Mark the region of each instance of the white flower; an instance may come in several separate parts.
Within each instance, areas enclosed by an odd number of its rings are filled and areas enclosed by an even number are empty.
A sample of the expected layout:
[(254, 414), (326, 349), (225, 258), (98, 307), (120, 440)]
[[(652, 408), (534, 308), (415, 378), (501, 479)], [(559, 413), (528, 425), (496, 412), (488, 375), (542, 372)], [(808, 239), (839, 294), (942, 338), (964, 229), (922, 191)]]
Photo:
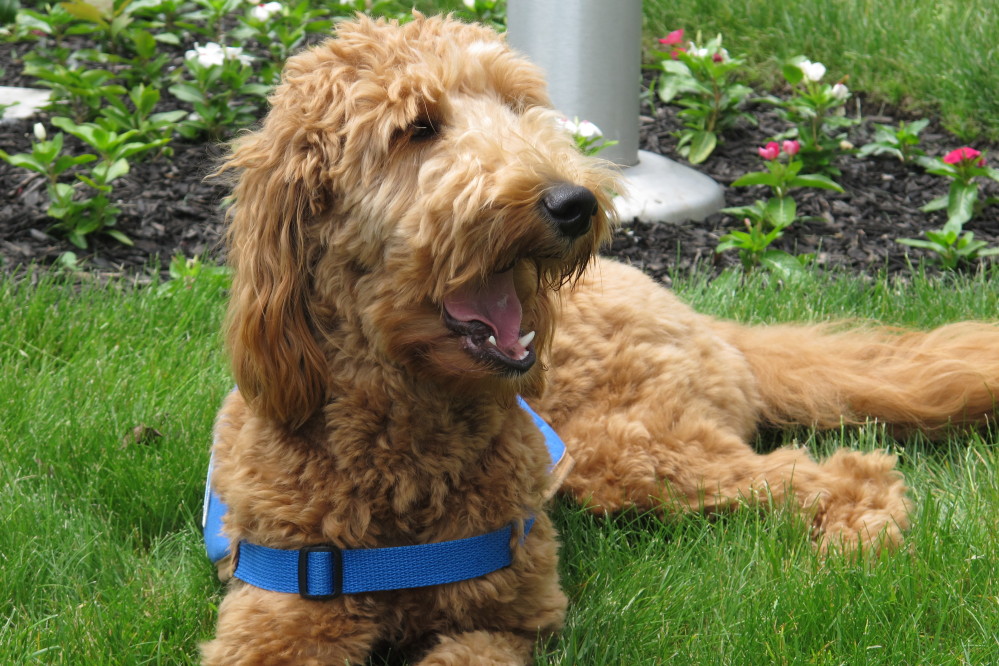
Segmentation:
[(196, 43), (194, 49), (188, 50), (185, 54), (185, 59), (194, 59), (201, 65), (205, 67), (216, 66), (221, 66), (226, 59), (233, 60), (238, 60), (244, 64), (250, 64), (252, 57), (248, 55), (243, 54), (241, 47), (224, 47), (214, 42), (210, 42), (202, 46)]
[(464, 5), (469, 9), (473, 11), (477, 10), (476, 9), (476, 0), (463, 0)]
[(578, 125), (574, 133), (583, 138), (586, 139), (594, 138), (602, 136), (602, 133), (598, 126), (591, 122), (583, 119)]
[(46, 131), (42, 123), (35, 123), (33, 126), (33, 131), (34, 135), (38, 141), (45, 141), (47, 137)]
[(578, 130), (577, 124), (565, 117), (561, 117), (557, 119), (557, 123), (559, 127), (570, 134), (575, 135)]
[(692, 42), (689, 42), (687, 52), (691, 55), (697, 57), (706, 57), (709, 53), (707, 48), (698, 47), (696, 43)]
[(805, 59), (798, 63), (798, 66), (802, 71), (807, 79), (814, 82), (820, 81), (826, 72), (825, 66), (819, 62), (812, 62), (806, 59)]
[(273, 16), (282, 12), (283, 8), (279, 2), (268, 2), (266, 3), (257, 5), (251, 9), (250, 13), (253, 18), (261, 22), (267, 21)]
[(849, 90), (847, 86), (841, 83), (837, 83), (832, 86), (831, 93), (833, 98), (839, 101), (844, 101), (848, 98), (850, 94)]

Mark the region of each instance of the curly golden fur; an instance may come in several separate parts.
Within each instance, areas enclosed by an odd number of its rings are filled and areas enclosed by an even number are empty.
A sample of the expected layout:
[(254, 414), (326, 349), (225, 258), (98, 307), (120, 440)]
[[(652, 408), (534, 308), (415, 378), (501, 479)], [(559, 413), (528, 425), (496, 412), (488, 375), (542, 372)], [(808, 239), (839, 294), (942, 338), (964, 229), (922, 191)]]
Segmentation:
[(338, 664), (363, 662), (379, 645), (398, 645), (421, 664), (527, 663), (536, 640), (560, 629), (567, 604), (558, 582), (556, 534), (543, 509), (550, 482), (544, 440), (514, 398), (522, 394), (560, 432), (577, 463), (561, 489), (600, 512), (628, 507), (718, 509), (744, 502), (794, 502), (813, 522), (817, 542), (875, 546), (899, 543), (909, 513), (905, 487), (890, 455), (841, 452), (820, 464), (799, 449), (758, 454), (746, 443), (760, 422), (830, 425), (872, 417), (920, 429), (989, 416), (999, 379), (999, 359), (977, 350), (999, 348), (999, 332), (987, 325), (960, 325), (929, 334), (835, 330), (818, 327), (745, 327), (696, 314), (634, 268), (591, 258), (609, 233), (614, 170), (580, 154), (554, 120), (540, 72), (486, 28), (418, 16), (405, 26), (362, 18), (339, 25), (336, 38), (290, 59), (261, 129), (237, 140), (222, 170), (235, 175), (228, 241), (234, 277), (226, 338), (239, 391), (227, 398), (217, 421), (213, 485), (230, 509), (224, 522), (227, 537), (285, 549), (331, 543), (346, 549), (427, 543), (478, 535), (537, 516), (528, 536), (514, 540), (512, 565), (481, 578), (446, 585), (312, 601), (232, 581), (219, 612), (217, 636), (202, 648), (205, 663)]

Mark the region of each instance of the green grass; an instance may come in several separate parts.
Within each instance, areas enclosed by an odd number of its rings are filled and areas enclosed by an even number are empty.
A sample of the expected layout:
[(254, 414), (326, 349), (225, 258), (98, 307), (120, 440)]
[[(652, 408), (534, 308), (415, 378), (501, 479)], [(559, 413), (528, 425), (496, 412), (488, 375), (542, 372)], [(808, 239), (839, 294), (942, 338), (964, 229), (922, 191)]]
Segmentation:
[(690, 36), (701, 30), (706, 37), (721, 33), (730, 52), (748, 59), (754, 82), (770, 88), (780, 83), (780, 62), (799, 54), (827, 64), (829, 81), (849, 76), (849, 87), (872, 95), (875, 103), (868, 103), (861, 111), (865, 116), (877, 113), (877, 101), (886, 101), (928, 116), (939, 113), (948, 129), (968, 140), (978, 137), (999, 141), (999, 71), (994, 64), (999, 62), (999, 6), (992, 0), (645, 0), (646, 34), (660, 36), (682, 26)]
[[(153, 287), (65, 286), (50, 277), (33, 284), (0, 281), (0, 424), (0, 517), (0, 663), (92, 664), (187, 663), (196, 659), (198, 642), (211, 635), (221, 590), (203, 554), (197, 527), (211, 425), (216, 408), (230, 386), (218, 334), (225, 296), (204, 282), (164, 297)], [(999, 599), (995, 584), (999, 554), (999, 464), (995, 435), (956, 435), (947, 443), (893, 442), (874, 427), (839, 433), (794, 432), (785, 436), (824, 454), (841, 445), (864, 449), (891, 447), (899, 453), (917, 505), (907, 550), (872, 562), (835, 556), (821, 561), (812, 551), (805, 526), (788, 513), (743, 511), (715, 519), (691, 514), (663, 521), (639, 514), (599, 520), (561, 502), (553, 509), (563, 536), (563, 581), (572, 601), (566, 632), (543, 647), (538, 663), (569, 664), (666, 663), (973, 664), (999, 662)], [(957, 318), (994, 318), (999, 295), (993, 274), (937, 279), (917, 277), (906, 283), (843, 277), (810, 277), (796, 285), (780, 286), (759, 275), (746, 281), (678, 275), (675, 290), (703, 311), (755, 321), (863, 316), (891, 323), (929, 325)], [(158, 431), (141, 442), (123, 443), (137, 425)]]

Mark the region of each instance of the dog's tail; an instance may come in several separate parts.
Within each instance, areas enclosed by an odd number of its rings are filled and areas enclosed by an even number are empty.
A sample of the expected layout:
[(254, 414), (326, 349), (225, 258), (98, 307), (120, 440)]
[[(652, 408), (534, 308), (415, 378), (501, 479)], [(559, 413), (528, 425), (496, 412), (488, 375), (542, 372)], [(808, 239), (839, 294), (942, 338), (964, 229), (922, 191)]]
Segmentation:
[(950, 424), (983, 423), (994, 416), (999, 396), (999, 326), (981, 323), (956, 323), (925, 332), (878, 327), (851, 328), (837, 324), (746, 326), (717, 320), (711, 324), (720, 335), (744, 353), (756, 377), (764, 406), (763, 418), (776, 425), (801, 424), (825, 428), (874, 420), (908, 429), (920, 429), (931, 432)]

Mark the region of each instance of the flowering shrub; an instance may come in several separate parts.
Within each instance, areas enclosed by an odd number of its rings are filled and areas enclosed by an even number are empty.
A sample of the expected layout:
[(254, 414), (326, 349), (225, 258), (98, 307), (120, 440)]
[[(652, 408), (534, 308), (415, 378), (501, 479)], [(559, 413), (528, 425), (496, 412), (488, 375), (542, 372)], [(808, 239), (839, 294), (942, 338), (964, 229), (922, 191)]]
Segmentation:
[(721, 212), (741, 218), (746, 230), (735, 230), (722, 237), (716, 249), (718, 253), (737, 248), (742, 265), (747, 269), (763, 266), (787, 276), (801, 269), (804, 264), (798, 258), (780, 250), (770, 248), (771, 244), (783, 235), (783, 231), (798, 219), (796, 202), (788, 193), (794, 188), (807, 187), (843, 191), (838, 184), (821, 174), (801, 174), (804, 163), (800, 160), (801, 144), (795, 140), (785, 140), (782, 144), (772, 141), (758, 148), (758, 154), (765, 161), (767, 170), (744, 175), (731, 184), (735, 187), (764, 185), (770, 188), (772, 196), (766, 200), (758, 200), (749, 206), (724, 208)]
[(192, 78), (169, 87), (169, 91), (177, 98), (193, 105), (195, 111), (179, 125), (178, 132), (188, 139), (203, 135), (213, 140), (224, 137), (235, 128), (248, 125), (254, 121), (260, 113), (264, 98), (270, 92), (270, 86), (252, 82), (253, 72), (251, 65), (253, 59), (239, 47), (224, 47), (212, 41), (203, 46), (196, 44), (194, 49), (188, 50), (185, 55), (184, 66)]
[(664, 102), (674, 102), (684, 108), (678, 114), (685, 128), (677, 133), (678, 151), (694, 164), (700, 163), (707, 159), (714, 150), (722, 133), (735, 125), (741, 119), (755, 125), (755, 118), (741, 110), (741, 105), (752, 92), (750, 88), (736, 81), (738, 70), (745, 63), (733, 57), (721, 46), (723, 38), (719, 35), (702, 46), (692, 41), (686, 47), (680, 46), (684, 32), (681, 28), (658, 40), (665, 46), (672, 47), (669, 53), (660, 53), (659, 67), (663, 72), (656, 84), (660, 99)]
[(831, 84), (822, 82), (827, 69), (821, 62), (813, 62), (802, 56), (797, 56), (783, 66), (782, 75), (791, 88), (791, 96), (785, 100), (770, 96), (763, 99), (777, 106), (784, 119), (794, 126), (791, 130), (777, 138), (795, 138), (801, 143), (801, 158), (808, 172), (820, 172), (835, 176), (841, 173), (832, 163), (840, 153), (853, 149), (844, 133), (839, 130), (858, 124), (859, 120), (845, 117), (845, 102), (852, 95), (843, 81)]
[(921, 161), (928, 173), (942, 176), (952, 181), (947, 195), (936, 198), (922, 207), (923, 211), (947, 210), (948, 223), (962, 225), (987, 206), (999, 202), (999, 198), (992, 197), (979, 201), (979, 184), (975, 179), (983, 177), (999, 182), (999, 171), (988, 166), (984, 154), (970, 147), (963, 147), (952, 151), (942, 158)]
[(951, 151), (942, 158), (927, 159), (921, 160), (927, 172), (948, 178), (952, 180), (947, 194), (932, 200), (920, 209), (926, 212), (947, 209), (947, 220), (941, 229), (923, 232), (927, 240), (913, 239), (898, 239), (899, 244), (930, 250), (944, 268), (952, 269), (963, 263), (982, 257), (999, 255), (999, 248), (988, 248), (985, 242), (974, 239), (974, 232), (963, 230), (963, 225), (985, 207), (999, 202), (999, 197), (979, 198), (979, 184), (975, 179), (983, 177), (999, 182), (999, 170), (987, 166), (986, 156), (976, 149), (966, 146)]
[(909, 163), (926, 154), (918, 147), (920, 133), (929, 123), (929, 119), (923, 119), (908, 123), (900, 121), (899, 126), (895, 128), (880, 124), (874, 124), (875, 130), (874, 141), (865, 145), (858, 150), (858, 156), (865, 157), (876, 155), (891, 155), (897, 157), (902, 163)]

